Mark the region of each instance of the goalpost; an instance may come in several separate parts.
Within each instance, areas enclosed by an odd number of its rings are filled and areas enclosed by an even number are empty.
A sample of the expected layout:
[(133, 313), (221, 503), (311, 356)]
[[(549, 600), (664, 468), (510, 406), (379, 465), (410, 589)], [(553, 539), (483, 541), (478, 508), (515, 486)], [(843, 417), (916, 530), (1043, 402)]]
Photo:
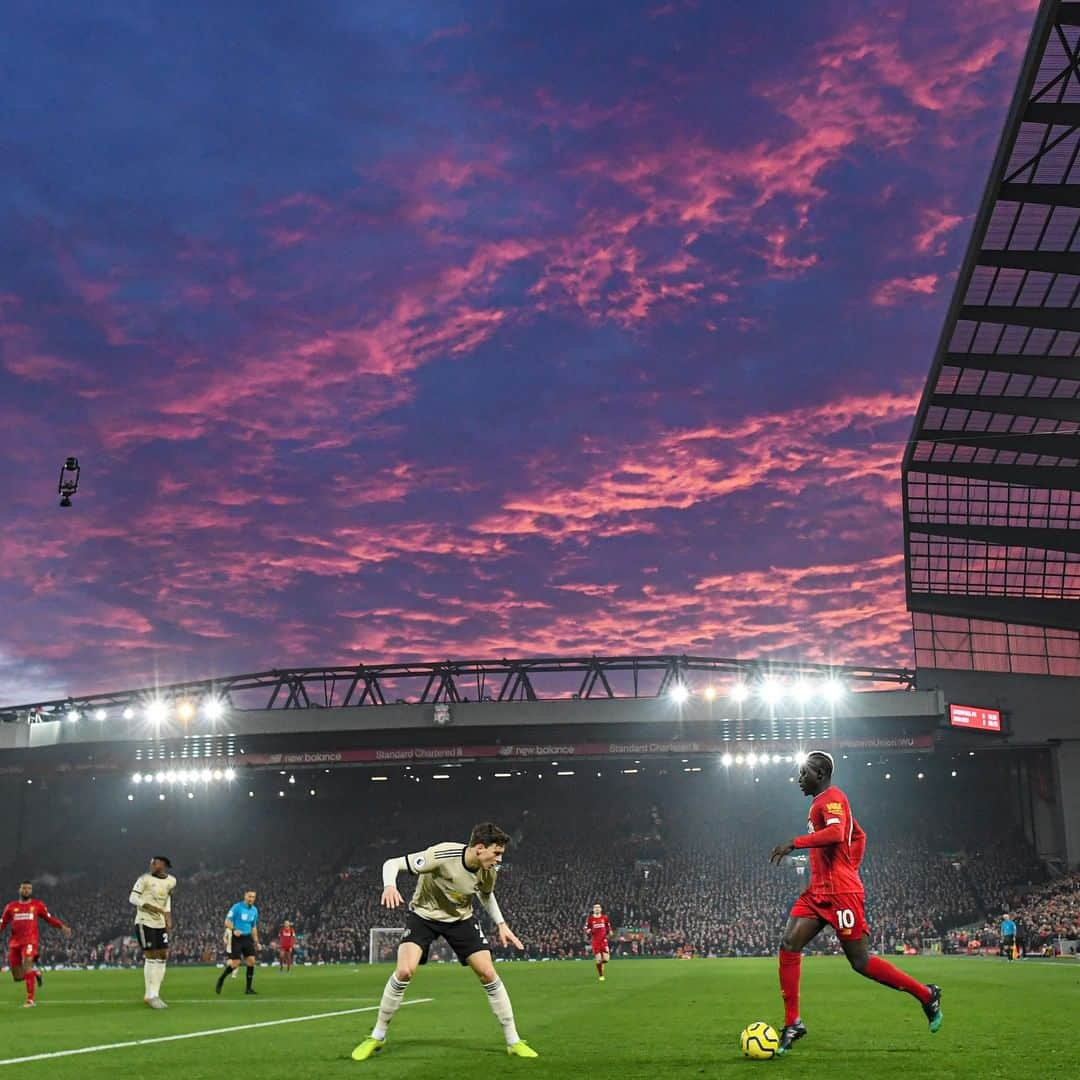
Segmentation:
[(396, 960), (397, 948), (404, 933), (404, 927), (374, 927), (369, 930), (369, 964), (392, 962)]

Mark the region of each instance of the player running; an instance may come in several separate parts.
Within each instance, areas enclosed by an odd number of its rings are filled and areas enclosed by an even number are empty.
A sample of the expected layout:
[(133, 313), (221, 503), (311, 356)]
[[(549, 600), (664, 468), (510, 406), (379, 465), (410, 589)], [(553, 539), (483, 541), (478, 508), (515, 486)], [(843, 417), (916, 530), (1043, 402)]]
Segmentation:
[(611, 961), (608, 938), (614, 931), (608, 916), (604, 914), (602, 906), (598, 903), (593, 905), (591, 914), (587, 917), (585, 931), (590, 937), (592, 949), (600, 983), (605, 981), (604, 966)]
[(812, 797), (807, 834), (775, 846), (769, 860), (777, 864), (794, 849), (809, 849), (811, 884), (792, 907), (779, 951), (779, 973), (785, 1016), (778, 1054), (787, 1053), (795, 1042), (807, 1033), (799, 1013), (799, 993), (802, 949), (827, 925), (832, 925), (853, 970), (884, 985), (907, 992), (921, 1003), (932, 1033), (938, 1032), (942, 1022), (941, 989), (935, 985), (923, 985), (885, 960), (869, 953), (869, 928), (864, 915), (865, 893), (858, 871), (865, 850), (866, 835), (853, 816), (848, 799), (840, 789), (832, 785), (833, 759), (829, 754), (815, 750), (799, 767), (798, 783), (805, 796)]
[(417, 967), (426, 963), (431, 945), (441, 936), (452, 947), (462, 965), (471, 967), (483, 984), (492, 1010), (504, 1030), (508, 1055), (531, 1059), (539, 1056), (517, 1033), (511, 1003), (505, 986), (495, 972), (489, 945), (472, 905), (476, 895), (498, 929), (499, 943), (523, 949), (522, 943), (509, 928), (494, 897), (496, 871), (510, 837), (495, 824), (485, 823), (473, 827), (468, 846), (448, 841), (402, 857), (389, 858), (382, 867), (383, 887), (381, 905), (393, 909), (405, 902), (395, 884), (400, 871), (407, 871), (417, 878), (397, 955), (396, 968), (384, 988), (377, 1020), (370, 1037), (353, 1049), (352, 1058), (361, 1062), (383, 1050), (389, 1024), (400, 1005)]
[(0, 916), (0, 935), (10, 924), (11, 932), (8, 953), (8, 964), (14, 981), (24, 981), (26, 996), (24, 1008), (36, 1007), (36, 989), (38, 984), (43, 982), (43, 975), (36, 965), (39, 954), (39, 936), (38, 919), (42, 919), (51, 926), (61, 930), (65, 937), (71, 937), (72, 928), (51, 914), (44, 902), (33, 898), (33, 886), (29, 880), (23, 880), (19, 887), (19, 899), (8, 903)]
[(151, 859), (149, 872), (143, 874), (136, 881), (129, 896), (129, 902), (136, 908), (135, 921), (138, 940), (144, 955), (144, 1003), (155, 1009), (167, 1009), (167, 1005), (160, 997), (160, 989), (166, 973), (170, 935), (173, 927), (171, 896), (176, 886), (176, 878), (170, 873), (171, 861), (163, 856), (156, 856)]
[(279, 933), (279, 971), (291, 972), (293, 965), (293, 960), (296, 938), (295, 930), (290, 920), (285, 920)]
[(229, 956), (216, 982), (215, 993), (221, 994), (224, 981), (230, 973), (234, 973), (242, 959), (245, 963), (246, 995), (258, 995), (253, 988), (253, 981), (257, 951), (260, 947), (258, 927), (258, 909), (255, 905), (256, 895), (255, 890), (246, 890), (242, 900), (235, 903), (229, 910), (225, 919), (224, 943)]

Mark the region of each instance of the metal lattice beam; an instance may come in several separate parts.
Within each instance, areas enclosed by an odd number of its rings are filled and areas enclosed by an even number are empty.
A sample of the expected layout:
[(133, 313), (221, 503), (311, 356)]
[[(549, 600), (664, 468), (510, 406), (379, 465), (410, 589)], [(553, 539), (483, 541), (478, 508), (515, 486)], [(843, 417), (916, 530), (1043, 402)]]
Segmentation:
[(282, 669), (28, 703), (0, 708), (0, 722), (62, 720), (70, 710), (89, 717), (97, 710), (146, 709), (156, 702), (197, 707), (214, 698), (238, 707), (266, 709), (311, 709), (387, 705), (386, 683), (398, 688), (394, 701), (415, 704), (465, 701), (460, 688), (468, 681), (478, 688), (476, 700), (485, 700), (487, 683), (498, 681), (497, 701), (566, 699), (576, 684), (578, 697), (634, 698), (660, 696), (677, 684), (702, 686), (714, 679), (755, 681), (765, 676), (814, 679), (836, 678), (850, 684), (915, 687), (915, 671), (906, 667), (834, 665), (765, 660), (747, 660), (680, 655), (643, 655), (633, 656), (549, 657), (525, 659), (472, 660)]

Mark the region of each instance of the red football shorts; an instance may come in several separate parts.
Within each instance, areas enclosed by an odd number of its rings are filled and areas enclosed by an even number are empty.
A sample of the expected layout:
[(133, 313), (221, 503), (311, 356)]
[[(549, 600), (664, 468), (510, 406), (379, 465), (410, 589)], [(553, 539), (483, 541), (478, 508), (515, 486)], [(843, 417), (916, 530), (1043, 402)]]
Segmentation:
[(818, 918), (832, 926), (840, 940), (856, 940), (870, 933), (865, 914), (865, 894), (860, 892), (828, 894), (816, 894), (805, 891), (796, 901), (789, 914), (795, 918)]
[(608, 953), (610, 952), (607, 938), (592, 939), (592, 951), (594, 955)]
[(8, 952), (8, 967), (12, 968), (32, 964), (38, 955), (38, 943), (31, 942), (23, 944), (10, 944)]

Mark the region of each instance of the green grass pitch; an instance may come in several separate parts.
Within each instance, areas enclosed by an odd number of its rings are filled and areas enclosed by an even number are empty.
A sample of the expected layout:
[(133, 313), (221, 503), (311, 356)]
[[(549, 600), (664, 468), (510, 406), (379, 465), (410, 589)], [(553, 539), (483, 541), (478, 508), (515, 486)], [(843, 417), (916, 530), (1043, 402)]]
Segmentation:
[(259, 968), (255, 997), (243, 996), (243, 977), (228, 981), (220, 999), (213, 994), (213, 969), (172, 968), (162, 989), (169, 1011), (152, 1011), (142, 1004), (141, 971), (48, 973), (36, 1010), (22, 1009), (23, 986), (0, 982), (0, 1077), (115, 1077), (152, 1066), (183, 1080), (242, 1076), (265, 1080), (376, 1075), (380, 1077), (503, 1076), (524, 1072), (586, 1080), (687, 1075), (754, 1076), (764, 1069), (790, 1077), (862, 1078), (919, 1077), (1035, 1078), (1080, 1076), (1076, 1021), (1080, 1013), (1080, 963), (1028, 961), (1010, 965), (991, 959), (921, 958), (900, 961), (916, 977), (943, 985), (945, 1022), (940, 1034), (929, 1036), (923, 1014), (913, 999), (855, 976), (840, 958), (808, 958), (803, 967), (803, 1015), (810, 1033), (786, 1058), (761, 1063), (743, 1060), (737, 1043), (742, 1026), (754, 1020), (780, 1021), (775, 963), (770, 960), (614, 961), (601, 985), (591, 964), (580, 962), (499, 965), (515, 1007), (520, 1032), (543, 1056), (537, 1061), (509, 1059), (503, 1049), (501, 1033), (474, 975), (453, 965), (433, 965), (420, 971), (406, 998), (432, 998), (399, 1011), (384, 1053), (367, 1063), (352, 1063), (349, 1051), (371, 1030), (373, 1011), (19, 1063), (10, 1058), (281, 1020), (376, 1005), (389, 967), (297, 968), (290, 976)]

